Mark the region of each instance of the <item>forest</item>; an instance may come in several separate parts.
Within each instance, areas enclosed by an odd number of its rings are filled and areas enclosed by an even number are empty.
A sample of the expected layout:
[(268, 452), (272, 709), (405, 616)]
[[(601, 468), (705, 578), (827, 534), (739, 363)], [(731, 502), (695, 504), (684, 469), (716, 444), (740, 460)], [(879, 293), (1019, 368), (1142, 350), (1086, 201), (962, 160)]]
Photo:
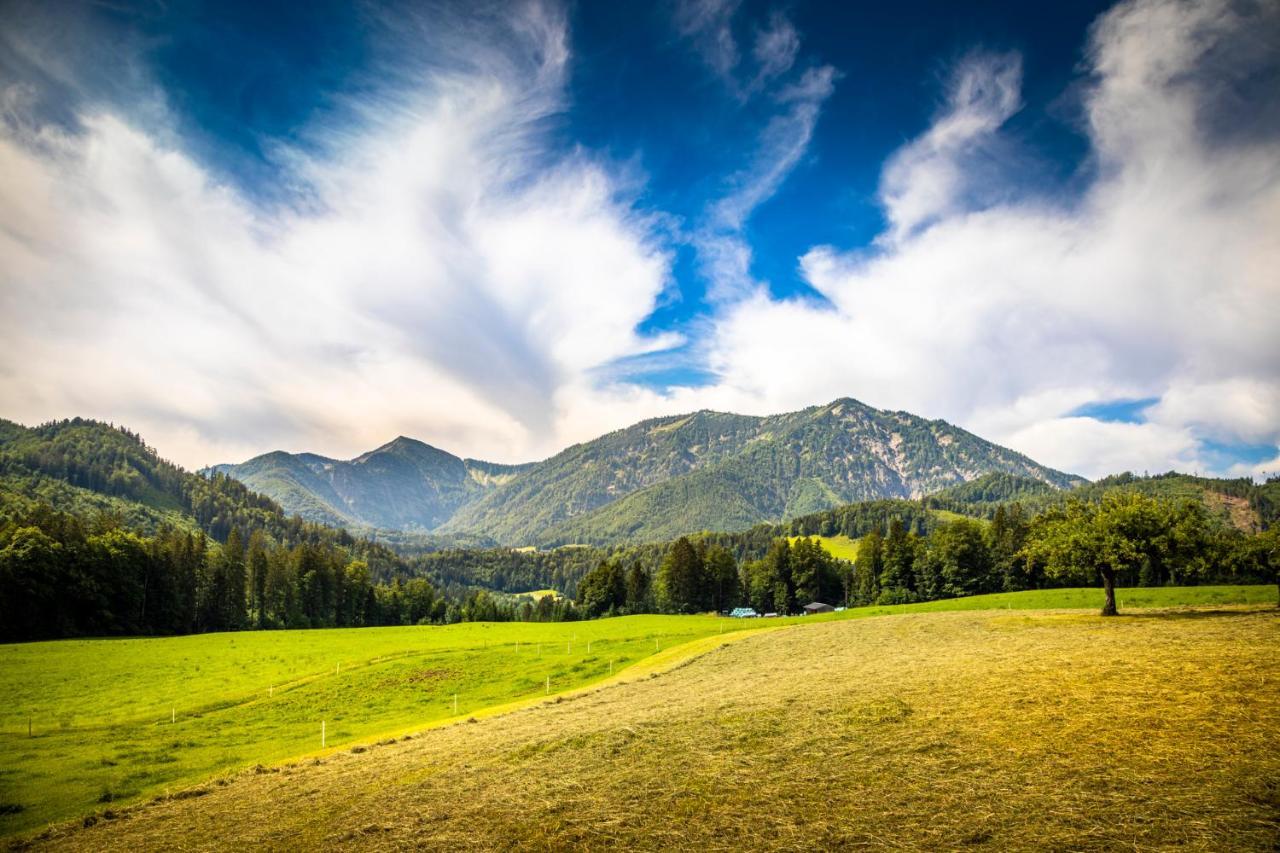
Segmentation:
[[(764, 612), (793, 613), (811, 600), (846, 606), (922, 601), (994, 592), (1101, 583), (1109, 603), (1116, 585), (1277, 582), (1277, 488), (1280, 482), (1212, 481), (1178, 475), (1116, 477), (1063, 492), (1015, 475), (991, 474), (924, 499), (867, 501), (737, 532), (698, 532), (667, 542), (599, 547), (448, 549), (405, 556), (376, 541), (296, 518), (228, 476), (195, 476), (161, 459), (132, 432), (76, 419), (27, 429), (1, 423), (0, 466), (0, 639), (8, 641), (75, 636), (170, 634), (249, 629), (368, 626), (516, 620), (550, 621), (644, 612), (723, 612), (742, 604)], [(856, 562), (837, 561), (812, 538), (836, 534), (860, 540)], [(534, 599), (521, 593), (545, 589), (561, 592)]]

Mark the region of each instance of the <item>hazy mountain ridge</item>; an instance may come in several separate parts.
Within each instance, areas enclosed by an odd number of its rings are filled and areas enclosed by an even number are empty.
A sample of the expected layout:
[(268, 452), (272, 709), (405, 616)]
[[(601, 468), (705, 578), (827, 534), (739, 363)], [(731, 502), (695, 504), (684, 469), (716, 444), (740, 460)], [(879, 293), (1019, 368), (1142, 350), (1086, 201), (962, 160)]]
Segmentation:
[(1084, 482), (941, 421), (929, 421), (904, 412), (879, 411), (852, 399), (766, 417), (707, 411), (650, 419), (570, 447), (543, 461), (510, 466), (462, 458), (404, 436), (347, 462), (309, 454), (268, 453), (242, 464), (216, 467), (311, 520), (334, 524), (479, 535), (510, 545), (655, 540), (698, 529), (731, 530), (830, 508), (853, 501), (890, 497), (914, 498), (997, 471), (1031, 478), (1061, 490)]
[(289, 454), (278, 450), (238, 464), (225, 464), (206, 469), (226, 473), (262, 493), (275, 496), (287, 509), (309, 520), (339, 526), (359, 526), (393, 530), (432, 530), (447, 521), (459, 508), (483, 493), (509, 481), (526, 467), (464, 459), (420, 441), (402, 436), (350, 460), (338, 460), (310, 453)]

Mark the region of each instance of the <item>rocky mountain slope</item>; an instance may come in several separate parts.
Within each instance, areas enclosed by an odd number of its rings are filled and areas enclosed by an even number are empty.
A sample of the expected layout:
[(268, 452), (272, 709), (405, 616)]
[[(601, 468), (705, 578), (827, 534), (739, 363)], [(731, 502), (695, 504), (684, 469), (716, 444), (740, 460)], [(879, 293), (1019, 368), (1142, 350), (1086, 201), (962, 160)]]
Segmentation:
[(707, 411), (649, 420), (569, 448), (541, 462), (512, 467), (464, 459), (405, 437), (347, 462), (306, 454), (270, 453), (241, 464), (216, 467), (307, 518), (328, 523), (481, 535), (510, 545), (657, 540), (700, 529), (732, 530), (867, 499), (922, 496), (996, 471), (1031, 478), (1061, 490), (1084, 482), (941, 421), (931, 421), (906, 413), (877, 410), (850, 398), (777, 416), (759, 417)]

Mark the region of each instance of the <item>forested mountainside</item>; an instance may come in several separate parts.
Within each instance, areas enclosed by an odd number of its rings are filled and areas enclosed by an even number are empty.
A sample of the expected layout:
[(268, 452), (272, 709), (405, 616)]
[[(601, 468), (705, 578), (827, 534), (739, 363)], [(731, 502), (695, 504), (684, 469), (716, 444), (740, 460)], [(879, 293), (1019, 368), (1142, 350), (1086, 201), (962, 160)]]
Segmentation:
[(390, 530), (433, 530), (449, 519), (461, 507), (509, 481), (529, 466), (513, 466), (460, 458), (422, 442), (401, 436), (382, 446), (350, 460), (336, 460), (310, 453), (290, 454), (278, 450), (237, 465), (218, 465), (209, 470), (227, 474), (279, 502), (283, 508), (308, 520), (335, 526), (362, 527)]
[(1248, 478), (1216, 478), (1195, 476), (1172, 472), (1140, 476), (1128, 472), (1110, 476), (1080, 486), (1068, 493), (1049, 488), (1042, 482), (1014, 475), (991, 473), (965, 484), (945, 489), (930, 496), (926, 503), (936, 509), (946, 509), (972, 516), (991, 517), (1000, 506), (1016, 501), (1029, 509), (1038, 509), (1062, 502), (1069, 497), (1087, 501), (1098, 501), (1103, 495), (1119, 490), (1132, 490), (1151, 497), (1169, 500), (1193, 500), (1202, 504), (1211, 516), (1242, 532), (1251, 533), (1266, 529), (1280, 520), (1280, 478), (1273, 478), (1263, 483), (1256, 483)]
[(403, 558), (384, 545), (286, 514), (275, 502), (225, 475), (199, 476), (166, 461), (131, 431), (98, 422), (74, 419), (29, 428), (0, 420), (0, 640), (82, 635), (176, 633), (253, 627), (359, 625), (446, 618), (447, 603), (423, 580), (409, 590), (401, 583), (414, 573)]
[(707, 411), (648, 420), (567, 449), (544, 461), (518, 466), (503, 466), (464, 459), (404, 438), (347, 463), (310, 455), (269, 454), (239, 465), (217, 467), (306, 517), (327, 523), (424, 530), (491, 539), (504, 545), (661, 541), (697, 529), (736, 530), (868, 499), (918, 497), (995, 471), (1033, 479), (1059, 490), (1084, 482), (941, 421), (930, 421), (907, 413), (879, 411), (849, 398), (777, 416), (759, 417)]
[[(1037, 518), (1047, 518), (1078, 505), (1097, 506), (1105, 500), (1137, 494), (1159, 502), (1161, 510), (1203, 531), (1213, 544), (1198, 546), (1199, 578), (1269, 580), (1266, 570), (1250, 564), (1258, 558), (1254, 533), (1280, 525), (1280, 477), (1259, 485), (1243, 479), (1213, 479), (1170, 473), (1152, 476), (1118, 475), (1066, 492), (1025, 477), (991, 474), (918, 500), (888, 499), (857, 502), (775, 523), (760, 524), (742, 531), (702, 531), (689, 536), (699, 549), (722, 548), (743, 565), (767, 558), (780, 540), (807, 537), (887, 538), (895, 529), (913, 545), (934, 541), (935, 535), (949, 526), (972, 537), (987, 529), (988, 547), (1008, 555), (1022, 547), (1022, 539)], [(478, 583), (496, 590), (515, 591), (549, 586), (574, 595), (587, 571), (605, 562), (642, 570), (653, 577), (670, 549), (670, 542), (599, 547), (567, 546), (544, 550), (499, 548), (438, 551), (415, 560), (415, 565), (437, 584), (453, 590)], [(1002, 542), (1003, 531), (1012, 531), (1013, 542)], [(1151, 582), (1136, 575), (1125, 582)], [(863, 589), (862, 602), (875, 599)], [(1008, 562), (1001, 571), (1017, 568)]]

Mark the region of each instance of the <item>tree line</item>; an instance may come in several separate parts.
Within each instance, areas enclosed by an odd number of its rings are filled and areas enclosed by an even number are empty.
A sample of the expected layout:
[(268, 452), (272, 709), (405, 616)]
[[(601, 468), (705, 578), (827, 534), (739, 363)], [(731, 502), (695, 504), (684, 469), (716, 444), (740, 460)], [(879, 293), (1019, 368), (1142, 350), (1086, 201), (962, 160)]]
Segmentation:
[(651, 581), (640, 561), (627, 566), (621, 559), (602, 560), (578, 585), (578, 606), (583, 617), (643, 612), (694, 613), (749, 606), (761, 613), (794, 614), (810, 601), (849, 606), (894, 604), (1102, 582), (1105, 614), (1115, 613), (1115, 586), (1194, 585), (1204, 583), (1280, 583), (1280, 525), (1252, 535), (1216, 524), (1199, 501), (1159, 499), (1134, 492), (1112, 492), (1097, 501), (1072, 500), (1030, 515), (1019, 503), (998, 506), (989, 524), (966, 517), (924, 525), (914, 512), (893, 516), (861, 536), (856, 561), (837, 560), (812, 537), (775, 537), (761, 558), (741, 560), (713, 537), (681, 538), (667, 547)]

